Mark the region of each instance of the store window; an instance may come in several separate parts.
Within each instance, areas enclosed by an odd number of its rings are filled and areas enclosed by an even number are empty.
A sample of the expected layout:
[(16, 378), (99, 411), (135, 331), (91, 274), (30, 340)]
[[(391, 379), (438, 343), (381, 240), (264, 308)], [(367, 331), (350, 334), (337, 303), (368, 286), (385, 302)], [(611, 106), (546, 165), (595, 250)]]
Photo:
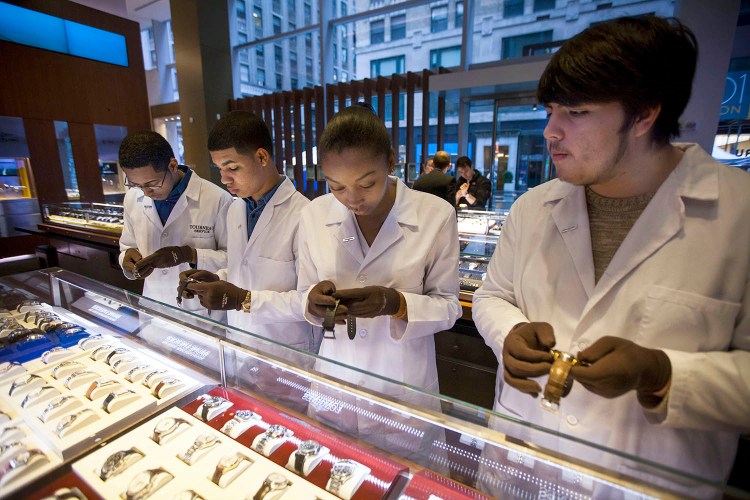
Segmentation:
[(524, 56), (524, 51), (529, 49), (533, 45), (551, 42), (553, 39), (553, 30), (544, 31), (502, 38), (502, 59), (505, 59)]
[(519, 16), (523, 15), (524, 11), (524, 0), (505, 0), (503, 4), (503, 18), (510, 18)]
[[(31, 198), (36, 197), (29, 160), (29, 153), (23, 119), (18, 117), (0, 116), (0, 160), (0, 199)], [(16, 235), (12, 225), (6, 229), (7, 233), (0, 227), (0, 235), (5, 236)]]
[(446, 68), (458, 66), (460, 65), (461, 51), (461, 46), (456, 46), (452, 47), (430, 50), (430, 69), (436, 69), (440, 67), (444, 67)]
[(448, 8), (446, 4), (442, 6), (434, 7), (431, 10), (431, 32), (434, 33), (440, 32), (446, 30), (448, 27)]
[(385, 39), (385, 26), (383, 18), (378, 20), (372, 21), (370, 23), (370, 44), (373, 45), (383, 43)]
[(533, 8), (534, 12), (537, 12), (547, 10), (551, 10), (555, 8), (555, 0), (534, 0)]
[(105, 201), (111, 203), (122, 203), (126, 189), (124, 183), (124, 175), (118, 167), (118, 153), (120, 144), (127, 134), (127, 128), (123, 126), (119, 126), (101, 125), (95, 124), (94, 129), (97, 147), (98, 158), (101, 174), (102, 187)]
[(403, 39), (406, 37), (406, 14), (392, 15), (390, 19), (391, 33), (391, 41), (395, 41)]
[(75, 201), (80, 200), (80, 194), (78, 186), (75, 164), (69, 132), (68, 123), (61, 121), (55, 121), (54, 124), (56, 139), (64, 183), (65, 192), (68, 200)]

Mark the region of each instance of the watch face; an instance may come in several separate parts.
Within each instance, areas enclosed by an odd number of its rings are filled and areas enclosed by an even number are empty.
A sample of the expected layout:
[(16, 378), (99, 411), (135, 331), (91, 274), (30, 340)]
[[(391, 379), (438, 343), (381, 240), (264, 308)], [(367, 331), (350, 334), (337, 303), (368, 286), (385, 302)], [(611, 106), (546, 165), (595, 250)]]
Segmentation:
[(252, 419), (256, 417), (256, 414), (250, 410), (238, 410), (235, 414), (235, 418), (242, 421), (247, 421)]
[(304, 455), (310, 456), (318, 453), (321, 447), (321, 445), (315, 441), (309, 440), (301, 443), (298, 449), (298, 452)]
[(162, 380), (161, 384), (162, 383), (164, 385), (171, 385), (176, 384), (180, 382), (179, 379), (175, 378), (169, 378)]
[(331, 475), (343, 480), (347, 478), (352, 475), (356, 468), (355, 462), (351, 460), (340, 460), (334, 464), (332, 470)]
[(284, 475), (277, 473), (272, 473), (265, 479), (268, 483), (272, 490), (276, 490), (285, 488), (291, 483)]
[(102, 466), (100, 476), (106, 480), (110, 476), (114, 474), (122, 465), (126, 456), (128, 455), (129, 451), (118, 451), (107, 458), (105, 462)]
[(242, 455), (238, 454), (233, 454), (235, 455), (230, 455), (222, 457), (218, 465), (221, 468), (225, 469), (229, 469), (233, 468), (243, 459)]
[(217, 396), (211, 396), (207, 398), (204, 401), (203, 405), (206, 407), (210, 408), (214, 408), (219, 406), (225, 403), (226, 401), (225, 399)]
[(197, 437), (193, 445), (199, 449), (212, 445), (218, 439), (213, 435), (209, 435), (201, 435)]
[(127, 490), (127, 494), (129, 497), (134, 495), (140, 492), (146, 488), (149, 484), (151, 480), (152, 476), (152, 472), (148, 470), (138, 473), (130, 483)]
[(153, 431), (157, 434), (162, 434), (174, 428), (178, 425), (178, 421), (174, 418), (168, 417), (158, 422)]
[(287, 431), (286, 427), (276, 424), (269, 427), (266, 432), (271, 438), (277, 438), (282, 437), (286, 435)]

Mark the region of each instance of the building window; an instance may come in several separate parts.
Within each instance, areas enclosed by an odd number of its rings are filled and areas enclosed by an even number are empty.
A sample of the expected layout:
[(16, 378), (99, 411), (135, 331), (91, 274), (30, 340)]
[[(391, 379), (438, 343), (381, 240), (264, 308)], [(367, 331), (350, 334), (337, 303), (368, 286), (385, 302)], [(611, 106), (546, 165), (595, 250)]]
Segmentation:
[(280, 71), (281, 68), (283, 63), (283, 50), (281, 46), (279, 45), (275, 45), (274, 48), (274, 53), (276, 68), (277, 71)]
[(373, 60), (370, 62), (371, 68), (371, 79), (380, 76), (389, 76), (393, 74), (400, 74), (404, 73), (405, 60), (405, 56), (402, 55), (393, 57)]
[(281, 0), (272, 0), (272, 12), (277, 14), (281, 14), (282, 13), (281, 6)]
[(448, 27), (448, 9), (447, 5), (442, 5), (444, 6), (433, 7), (431, 13), (431, 32), (435, 33), (446, 30)]
[(306, 77), (308, 81), (313, 81), (313, 59), (307, 56), (306, 61)]
[(281, 26), (282, 20), (281, 22), (281, 17), (276, 15), (273, 15), (273, 33), (276, 34), (280, 34), (282, 31)]
[(242, 64), (240, 66), (240, 81), (243, 83), (248, 83), (250, 80), (250, 69), (248, 65)]
[(338, 72), (334, 67), (333, 72), (333, 81), (336, 82), (338, 81)]
[(456, 11), (455, 18), (455, 28), (462, 28), (464, 11), (464, 1), (460, 1), (455, 4)]
[(154, 38), (152, 28), (141, 30), (141, 34), (142, 50), (144, 62), (144, 70), (150, 70), (155, 68), (157, 63), (156, 58), (156, 54)]
[(295, 52), (290, 52), (289, 56), (290, 62), (290, 69), (291, 73), (293, 76), (295, 75), (299, 72), (298, 63), (297, 53)]
[(255, 35), (256, 39), (264, 37), (263, 36), (262, 13), (262, 8), (256, 6), (253, 10), (253, 21), (255, 28)]
[(430, 69), (436, 69), (440, 67), (448, 68), (460, 65), (461, 50), (461, 46), (455, 46), (453, 47), (443, 48), (430, 51)]
[(555, 0), (534, 0), (533, 10), (536, 12), (546, 10), (550, 10), (555, 9)]
[(238, 18), (243, 19), (246, 17), (246, 5), (245, 0), (236, 0), (235, 7), (236, 5), (236, 14)]
[(312, 9), (311, 4), (307, 3), (305, 3), (303, 7), (304, 17), (304, 23), (306, 26), (312, 24)]
[(338, 65), (338, 47), (336, 43), (334, 43), (333, 46), (333, 63), (334, 65)]
[(172, 66), (170, 69), (170, 80), (172, 85), (173, 93), (173, 101), (175, 102), (179, 100), (178, 82), (176, 72), (176, 67)]
[(503, 7), (503, 17), (506, 18), (514, 17), (523, 15), (524, 11), (524, 0), (505, 0)]
[(280, 73), (276, 73), (276, 89), (281, 90), (283, 86), (283, 75)]
[(346, 5), (346, 3), (342, 1), (341, 4), (341, 17), (344, 17), (348, 15), (347, 3)]
[(239, 32), (237, 36), (237, 40), (240, 45), (248, 42), (248, 38), (246, 33)]
[(312, 42), (312, 34), (308, 32), (305, 36), (305, 45), (306, 55), (308, 56), (312, 56), (312, 47), (313, 43)]
[(379, 44), (384, 42), (385, 28), (383, 19), (378, 20), (370, 22), (370, 44), (372, 45)]
[(348, 52), (347, 48), (343, 47), (341, 52), (342, 64), (345, 65), (348, 63)]
[(166, 26), (168, 35), (169, 47), (169, 63), (175, 63), (174, 44), (174, 38), (172, 28), (171, 20), (166, 22)]
[(256, 76), (257, 84), (258, 86), (265, 87), (266, 85), (266, 75), (265, 70), (259, 68), (256, 72)]
[(264, 45), (257, 45), (255, 49), (256, 55), (256, 65), (260, 68), (266, 67), (265, 66), (265, 60)]
[(343, 82), (347, 82), (348, 80), (348, 74), (346, 71), (342, 71), (341, 76), (341, 81)]
[(541, 32), (531, 33), (509, 37), (504, 37), (502, 40), (502, 59), (517, 57), (520, 57), (524, 55), (524, 48), (528, 46), (543, 43), (547, 43), (553, 41), (553, 31), (551, 30)]
[(406, 15), (404, 14), (397, 15), (391, 16), (391, 41), (395, 41), (403, 39), (406, 37)]

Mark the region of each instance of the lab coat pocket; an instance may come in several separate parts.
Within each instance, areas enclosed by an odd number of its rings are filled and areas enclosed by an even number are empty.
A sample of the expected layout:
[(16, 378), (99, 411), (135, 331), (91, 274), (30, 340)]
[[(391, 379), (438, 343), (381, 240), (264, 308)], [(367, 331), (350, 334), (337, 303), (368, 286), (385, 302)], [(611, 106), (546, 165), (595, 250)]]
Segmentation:
[(736, 319), (741, 307), (739, 303), (721, 300), (689, 292), (654, 285), (650, 285), (646, 290), (644, 311), (639, 327), (636, 343), (648, 347), (657, 347), (692, 352), (726, 350), (730, 344)]
[(253, 277), (253, 287), (259, 289), (265, 289), (275, 291), (287, 291), (296, 289), (297, 285), (297, 272), (294, 260), (278, 260), (270, 258), (257, 256), (250, 272)]

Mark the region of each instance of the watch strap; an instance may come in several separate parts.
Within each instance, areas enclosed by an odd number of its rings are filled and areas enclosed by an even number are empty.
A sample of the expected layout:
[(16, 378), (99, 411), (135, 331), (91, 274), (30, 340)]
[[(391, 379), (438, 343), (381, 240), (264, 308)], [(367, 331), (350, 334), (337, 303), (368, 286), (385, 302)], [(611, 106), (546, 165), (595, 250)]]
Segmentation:
[(304, 455), (298, 451), (295, 454), (294, 468), (297, 473), (299, 474), (303, 474), (303, 470), (305, 458), (305, 455)]
[(347, 333), (350, 340), (354, 340), (356, 336), (356, 317), (352, 316), (353, 315), (348, 315), (346, 322), (347, 322)]

